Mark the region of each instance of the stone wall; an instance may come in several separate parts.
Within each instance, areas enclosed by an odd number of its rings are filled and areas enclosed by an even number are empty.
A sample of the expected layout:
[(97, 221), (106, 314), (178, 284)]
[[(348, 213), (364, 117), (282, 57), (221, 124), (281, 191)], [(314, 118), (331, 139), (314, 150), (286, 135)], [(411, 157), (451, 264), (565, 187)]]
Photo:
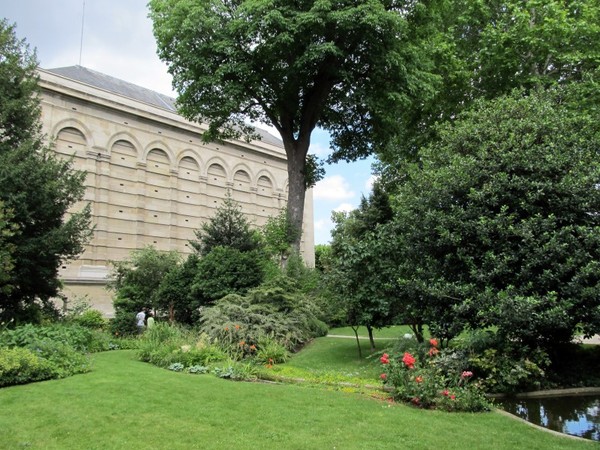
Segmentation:
[[(93, 238), (79, 259), (63, 266), (59, 273), (65, 283), (67, 295), (88, 295), (107, 316), (112, 312), (109, 296), (102, 293), (104, 281), (110, 272), (110, 261), (126, 259), (132, 250), (151, 245), (160, 250), (174, 250), (187, 255), (191, 250), (187, 241), (194, 239), (194, 231), (212, 216), (228, 191), (239, 204), (252, 223), (259, 227), (265, 224), (269, 216), (276, 216), (287, 203), (287, 174), (285, 153), (278, 139), (266, 135), (266, 140), (247, 142), (203, 143), (200, 134), (205, 127), (187, 121), (174, 112), (40, 69), (42, 93), (42, 123), (44, 133), (54, 141), (56, 153), (73, 159), (75, 168), (87, 171), (85, 200), (78, 207), (91, 202), (94, 228)], [(314, 241), (312, 207), (312, 192), (308, 191), (302, 247), (303, 255), (309, 265), (314, 264)]]

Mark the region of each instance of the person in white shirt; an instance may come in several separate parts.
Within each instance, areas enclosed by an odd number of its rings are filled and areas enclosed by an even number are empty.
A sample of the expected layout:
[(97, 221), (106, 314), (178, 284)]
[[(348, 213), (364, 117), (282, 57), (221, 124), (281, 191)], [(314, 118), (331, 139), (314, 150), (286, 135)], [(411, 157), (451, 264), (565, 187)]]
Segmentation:
[(142, 334), (145, 328), (145, 317), (146, 315), (144, 310), (141, 311), (136, 314), (136, 325), (138, 330), (138, 334)]

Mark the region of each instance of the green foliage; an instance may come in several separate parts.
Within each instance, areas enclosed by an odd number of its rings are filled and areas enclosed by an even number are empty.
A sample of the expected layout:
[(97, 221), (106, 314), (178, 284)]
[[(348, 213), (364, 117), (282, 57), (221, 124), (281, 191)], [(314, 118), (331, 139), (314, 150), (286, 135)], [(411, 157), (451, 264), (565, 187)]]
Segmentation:
[(12, 348), (0, 347), (0, 387), (33, 382), (56, 378), (58, 375), (57, 367), (49, 361), (28, 349), (16, 347)]
[(293, 281), (286, 278), (281, 278), (252, 290), (244, 297), (232, 294), (220, 299), (211, 307), (205, 308), (202, 313), (202, 330), (212, 338), (233, 348), (238, 348), (243, 341), (245, 347), (254, 345), (258, 350), (261, 341), (265, 338), (270, 338), (289, 350), (294, 350), (313, 337), (325, 334), (328, 327), (318, 319), (317, 310), (314, 304), (295, 287)]
[(198, 261), (197, 270), (192, 287), (192, 294), (197, 298), (203, 299), (202, 304), (211, 303), (229, 294), (244, 294), (251, 288), (258, 286), (264, 278), (262, 254), (256, 250), (244, 252), (232, 247), (217, 247)]
[(158, 322), (154, 327), (147, 330), (140, 339), (137, 353), (140, 360), (150, 363), (159, 367), (168, 368), (174, 364), (181, 365), (181, 369), (197, 366), (205, 366), (211, 363), (225, 360), (228, 356), (218, 345), (210, 341), (207, 337), (181, 327)]
[(184, 262), (166, 274), (159, 286), (157, 298), (158, 298), (157, 305), (160, 310), (168, 312), (169, 319), (182, 324), (193, 325), (198, 319), (198, 308), (208, 300), (200, 295), (194, 295), (192, 287), (194, 282), (194, 278), (197, 276), (199, 259), (196, 254), (190, 254)]
[(237, 250), (240, 252), (251, 252), (259, 249), (261, 244), (258, 235), (250, 228), (250, 223), (241, 210), (241, 206), (232, 199), (230, 191), (228, 191), (222, 205), (218, 207), (215, 214), (209, 221), (202, 224), (201, 229), (195, 232), (197, 240), (189, 242), (192, 246), (200, 255), (205, 256), (218, 247), (225, 247)]
[(62, 160), (45, 144), (41, 133), (36, 54), (23, 42), (16, 38), (13, 27), (3, 19), (0, 23), (0, 201), (2, 208), (0, 231), (2, 244), (0, 261), (7, 270), (0, 279), (0, 320), (7, 321), (11, 319), (24, 323), (41, 319), (40, 311), (54, 309), (51, 298), (57, 296), (61, 286), (57, 273), (61, 264), (80, 255), (91, 235), (90, 209), (89, 205), (78, 211), (71, 209), (83, 198), (85, 173), (73, 169), (71, 160)]
[[(395, 312), (392, 306), (396, 297), (395, 268), (389, 257), (380, 257), (387, 252), (388, 243), (380, 239), (377, 234), (380, 227), (393, 218), (388, 196), (377, 183), (368, 199), (363, 197), (359, 208), (346, 215), (342, 213), (334, 215), (335, 228), (332, 233), (331, 255), (328, 266), (327, 280), (340, 295), (344, 303), (343, 307), (346, 313), (346, 323), (353, 325), (363, 325), (367, 327), (372, 338), (372, 330), (393, 324)], [(375, 342), (371, 338), (371, 349), (375, 348)]]
[(293, 250), (292, 244), (296, 241), (301, 230), (295, 229), (290, 220), (287, 209), (283, 208), (278, 216), (270, 216), (261, 230), (265, 245), (265, 251), (271, 256), (277, 258), (280, 267), (282, 267), (285, 259), (289, 257)]
[(116, 294), (113, 304), (115, 311), (115, 317), (111, 322), (111, 331), (122, 336), (133, 334), (137, 331), (135, 321), (135, 314), (144, 308), (164, 308), (165, 304), (159, 295), (161, 283), (171, 271), (177, 270), (180, 262), (180, 257), (176, 251), (162, 252), (151, 246), (147, 246), (140, 250), (134, 250), (131, 254), (129, 259), (113, 262), (114, 268), (112, 275), (113, 280), (109, 286)]
[(395, 399), (424, 408), (434, 408), (449, 411), (464, 411), (475, 412), (489, 410), (491, 406), (487, 400), (480, 385), (470, 382), (474, 374), (469, 370), (460, 369), (448, 370), (448, 365), (438, 364), (439, 353), (437, 340), (431, 339), (429, 351), (424, 355), (418, 356), (407, 351), (401, 354), (391, 356), (386, 353), (380, 358), (384, 371), (381, 378), (385, 384), (392, 387)]
[(7, 329), (0, 333), (0, 346), (15, 347), (23, 347), (34, 348), (39, 342), (46, 341), (50, 341), (60, 343), (70, 347), (77, 351), (82, 353), (103, 351), (108, 350), (108, 336), (100, 331), (91, 329), (78, 324), (71, 324), (55, 323), (55, 324), (43, 326), (35, 326), (30, 324), (19, 326), (13, 329)]
[(108, 322), (100, 311), (92, 309), (89, 309), (76, 316), (72, 317), (71, 321), (83, 327), (95, 330), (102, 330), (107, 327)]
[[(377, 0), (358, 2), (260, 2), (248, 0), (232, 3), (216, 1), (188, 2), (169, 0), (152, 0), (149, 5), (160, 57), (167, 62), (177, 91), (180, 111), (187, 119), (209, 123), (206, 140), (245, 136), (249, 139), (258, 135), (247, 123), (247, 119), (272, 124), (281, 135), (287, 156), (289, 179), (288, 207), (290, 220), (295, 229), (302, 229), (305, 191), (320, 175), (314, 159), (307, 154), (312, 132), (317, 125), (331, 133), (335, 159), (353, 159), (366, 156), (375, 148), (383, 147), (399, 126), (393, 114), (430, 93), (429, 61), (410, 38), (407, 24), (419, 14), (421, 2), (410, 2), (399, 7)], [(294, 247), (298, 250), (300, 239), (297, 235)]]
[(264, 337), (258, 340), (257, 350), (254, 356), (256, 362), (260, 364), (270, 365), (287, 362), (290, 357), (290, 353), (286, 347), (273, 339)]
[(15, 250), (14, 244), (10, 244), (8, 240), (17, 230), (17, 226), (15, 223), (11, 223), (12, 212), (4, 207), (4, 202), (0, 201), (0, 294), (5, 293), (9, 293), (13, 287), (10, 283), (11, 279), (11, 271), (13, 270), (14, 266), (13, 254)]
[(476, 99), (491, 99), (506, 95), (515, 87), (528, 91), (560, 84), (578, 83), (593, 73), (597, 80), (600, 63), (600, 8), (597, 3), (586, 0), (563, 1), (559, 0), (511, 0), (499, 2), (494, 0), (448, 0), (431, 3), (427, 11), (427, 23), (433, 30), (428, 39), (435, 63), (432, 71), (441, 77), (434, 94), (423, 98), (423, 102), (415, 107), (407, 109), (401, 120), (405, 123), (405, 132), (399, 135), (395, 146), (390, 146), (381, 156), (388, 166), (383, 180), (397, 182), (402, 177), (405, 154), (418, 154), (420, 148), (435, 140), (437, 135), (436, 123), (453, 121), (460, 112), (470, 108)]
[(423, 151), (423, 162), (410, 168), (406, 181), (395, 195), (395, 219), (380, 238), (386, 242), (381, 258), (393, 259), (401, 313), (408, 324), (414, 315), (429, 324), (439, 337), (449, 340), (467, 326), (477, 329), (495, 326), (504, 341), (516, 341), (530, 348), (548, 348), (571, 340), (580, 326), (586, 335), (600, 331), (599, 224), (600, 192), (597, 188), (600, 171), (598, 153), (600, 134), (597, 120), (591, 112), (577, 108), (582, 91), (595, 95), (595, 83), (583, 83), (575, 87), (534, 92), (524, 97), (521, 91), (489, 103), (479, 102), (477, 108), (440, 130), (440, 141)]

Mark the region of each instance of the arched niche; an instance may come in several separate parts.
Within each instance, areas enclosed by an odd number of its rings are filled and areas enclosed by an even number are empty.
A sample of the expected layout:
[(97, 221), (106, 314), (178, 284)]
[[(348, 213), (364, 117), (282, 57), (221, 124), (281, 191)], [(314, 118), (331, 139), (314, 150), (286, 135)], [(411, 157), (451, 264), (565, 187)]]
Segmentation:
[(193, 158), (189, 156), (185, 156), (179, 161), (178, 168), (179, 177), (183, 179), (194, 180), (198, 180), (200, 175), (200, 168), (198, 162)]
[(56, 152), (60, 154), (70, 156), (75, 155), (83, 157), (85, 156), (87, 147), (87, 142), (83, 133), (75, 127), (64, 127), (57, 133), (56, 142)]
[(170, 169), (170, 162), (169, 158), (167, 154), (164, 150), (157, 148), (152, 148), (148, 153), (146, 160), (147, 166), (147, 170), (153, 172), (159, 173), (168, 174)]
[(223, 166), (218, 163), (212, 163), (207, 170), (207, 176), (208, 182), (212, 184), (225, 185), (227, 179), (227, 175), (225, 170)]
[(134, 145), (129, 141), (122, 139), (115, 141), (111, 148), (110, 155), (110, 160), (112, 164), (129, 168), (135, 168), (137, 164), (138, 158), (138, 153)]

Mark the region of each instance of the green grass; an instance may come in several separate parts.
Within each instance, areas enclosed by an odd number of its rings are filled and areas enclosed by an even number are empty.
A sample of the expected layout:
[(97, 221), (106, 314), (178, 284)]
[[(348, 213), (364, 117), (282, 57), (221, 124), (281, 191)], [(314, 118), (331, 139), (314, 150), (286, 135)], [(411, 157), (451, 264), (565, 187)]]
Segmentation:
[(543, 432), (497, 413), (461, 414), (419, 410), (407, 406), (388, 403), (357, 394), (292, 385), (234, 382), (220, 379), (210, 375), (193, 375), (171, 372), (137, 361), (132, 350), (94, 354), (94, 371), (69, 378), (0, 389), (0, 449), (7, 449), (204, 449), (440, 449), (572, 449), (597, 448), (597, 444), (577, 441)]
[[(413, 334), (409, 327), (406, 325), (397, 325), (379, 329), (375, 329), (373, 333), (376, 339), (397, 339), (404, 336), (407, 333)], [(328, 333), (330, 335), (355, 336), (353, 329), (350, 327), (331, 328)], [(368, 339), (368, 332), (366, 327), (360, 326), (358, 329), (359, 338), (364, 339)], [(428, 333), (425, 329), (425, 336), (428, 337)]]

